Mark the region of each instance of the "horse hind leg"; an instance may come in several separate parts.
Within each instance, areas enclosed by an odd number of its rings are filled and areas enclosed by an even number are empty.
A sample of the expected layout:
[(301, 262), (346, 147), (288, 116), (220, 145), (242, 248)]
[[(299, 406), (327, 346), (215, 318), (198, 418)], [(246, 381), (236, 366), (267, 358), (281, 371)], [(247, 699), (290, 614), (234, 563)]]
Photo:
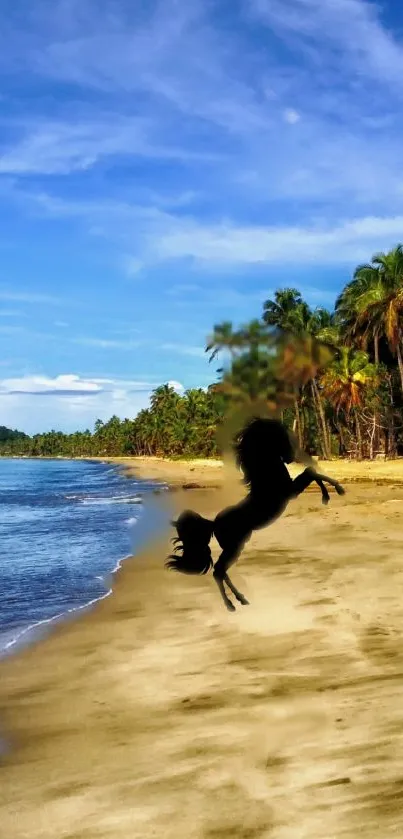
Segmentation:
[(238, 590), (230, 579), (227, 572), (224, 577), (225, 582), (228, 587), (234, 595), (238, 602), (244, 605), (249, 605), (249, 602), (243, 594)]
[(243, 605), (248, 605), (248, 601), (244, 596), (233, 584), (228, 575), (227, 570), (232, 564), (236, 562), (243, 547), (243, 543), (235, 546), (230, 549), (228, 548), (224, 549), (214, 566), (213, 576), (217, 584), (224, 603), (227, 609), (232, 612), (235, 611), (235, 607), (225, 591), (224, 581), (238, 601)]

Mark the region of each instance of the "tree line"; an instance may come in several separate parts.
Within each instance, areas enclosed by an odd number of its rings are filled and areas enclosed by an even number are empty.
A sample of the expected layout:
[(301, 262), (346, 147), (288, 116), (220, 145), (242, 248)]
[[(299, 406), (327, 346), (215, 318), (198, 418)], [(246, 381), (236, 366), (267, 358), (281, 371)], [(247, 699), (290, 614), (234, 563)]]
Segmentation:
[(215, 437), (217, 428), (223, 417), (223, 401), (212, 390), (191, 389), (181, 395), (168, 385), (164, 384), (156, 388), (151, 396), (150, 407), (139, 412), (134, 419), (121, 419), (115, 415), (105, 423), (98, 419), (93, 430), (78, 431), (70, 434), (54, 431), (28, 436), (11, 430), (7, 439), (0, 438), (0, 453), (5, 456), (53, 457), (57, 456), (72, 457), (147, 456), (157, 455), (161, 456), (210, 457), (219, 455)]
[(224, 361), (217, 371), (218, 377), (207, 389), (191, 389), (180, 395), (167, 385), (162, 385), (153, 392), (149, 407), (132, 419), (113, 417), (107, 422), (97, 421), (94, 430), (67, 434), (53, 431), (29, 437), (14, 431), (6, 438), (0, 434), (1, 454), (40, 456), (73, 456), (151, 455), (201, 457), (220, 455), (216, 432), (229, 412), (235, 408), (250, 408), (262, 404), (278, 409), (286, 424), (294, 431), (302, 448), (325, 459), (335, 456), (360, 458), (391, 457), (403, 453), (403, 245), (399, 245), (389, 252), (376, 254), (368, 264), (358, 266), (352, 278), (339, 295), (332, 311), (322, 307), (311, 308), (296, 288), (279, 289), (273, 298), (264, 302), (260, 317), (238, 328), (228, 321), (215, 325), (206, 347), (211, 363), (219, 357)]

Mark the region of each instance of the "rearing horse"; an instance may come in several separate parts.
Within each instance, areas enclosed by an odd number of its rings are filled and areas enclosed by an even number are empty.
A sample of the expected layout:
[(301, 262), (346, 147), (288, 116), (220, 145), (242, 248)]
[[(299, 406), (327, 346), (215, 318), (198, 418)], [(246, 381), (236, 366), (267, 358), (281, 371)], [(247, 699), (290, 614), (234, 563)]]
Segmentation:
[[(295, 451), (285, 426), (279, 420), (256, 418), (246, 425), (239, 436), (235, 448), (237, 463), (244, 475), (244, 481), (249, 490), (248, 495), (239, 503), (223, 510), (211, 521), (192, 511), (187, 510), (181, 513), (177, 521), (172, 523), (176, 528), (178, 537), (173, 540), (178, 545), (166, 563), (167, 567), (186, 574), (206, 574), (213, 566), (213, 573), (225, 605), (229, 611), (235, 611), (235, 607), (225, 591), (225, 583), (240, 604), (248, 606), (248, 601), (236, 588), (228, 576), (228, 568), (237, 561), (242, 550), (254, 530), (263, 528), (278, 518), (285, 510), (289, 501), (303, 492), (314, 481), (321, 487), (323, 504), (327, 504), (330, 497), (325, 483), (331, 485), (340, 496), (346, 492), (338, 482), (325, 475), (316, 472), (313, 467), (308, 467), (293, 480), (290, 475), (286, 465), (295, 461)], [(213, 534), (223, 550), (214, 566), (209, 544)]]

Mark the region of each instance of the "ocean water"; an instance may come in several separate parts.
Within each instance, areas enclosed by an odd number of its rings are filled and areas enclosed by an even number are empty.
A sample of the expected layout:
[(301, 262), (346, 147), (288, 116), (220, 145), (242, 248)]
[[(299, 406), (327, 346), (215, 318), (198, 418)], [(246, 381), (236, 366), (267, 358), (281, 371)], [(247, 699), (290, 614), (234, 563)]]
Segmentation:
[(110, 593), (111, 575), (119, 566), (121, 560), (139, 549), (149, 537), (167, 525), (170, 514), (153, 493), (158, 485), (154, 483), (125, 478), (118, 469), (99, 462), (54, 460), (0, 459), (0, 656), (9, 654), (49, 630), (54, 620), (87, 606)]

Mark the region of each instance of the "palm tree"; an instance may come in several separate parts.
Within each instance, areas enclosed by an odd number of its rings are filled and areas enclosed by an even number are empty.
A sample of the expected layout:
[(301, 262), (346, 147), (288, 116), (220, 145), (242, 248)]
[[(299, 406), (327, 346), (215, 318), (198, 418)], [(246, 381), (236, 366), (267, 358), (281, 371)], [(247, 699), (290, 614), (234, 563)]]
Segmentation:
[[(269, 327), (273, 327), (281, 333), (278, 339), (278, 358), (280, 362), (278, 372), (279, 378), (287, 379), (289, 371), (295, 368), (295, 353), (290, 357), (289, 352), (291, 348), (287, 344), (287, 338), (284, 346), (284, 338), (288, 335), (300, 335), (305, 331), (310, 315), (310, 309), (303, 299), (300, 292), (295, 287), (275, 290), (274, 300), (266, 300), (263, 305), (263, 320)], [(294, 384), (294, 407), (295, 413), (294, 430), (297, 434), (299, 446), (303, 448), (303, 438), (304, 434), (303, 413), (300, 406), (301, 398), (300, 386)]]
[[(294, 377), (295, 396), (294, 401), (295, 418), (294, 429), (297, 434), (300, 447), (304, 446), (304, 411), (301, 405), (305, 386), (309, 383), (323, 457), (327, 459), (330, 455), (330, 442), (326, 419), (316, 380), (317, 371), (329, 361), (331, 356), (322, 345), (334, 346), (337, 337), (331, 313), (320, 307), (312, 311), (297, 289), (288, 288), (275, 291), (274, 300), (269, 300), (264, 303), (263, 319), (269, 325), (278, 329), (285, 337), (285, 343), (279, 339), (279, 355), (282, 359), (281, 368), (284, 380)], [(288, 336), (293, 336), (291, 341)]]
[(380, 303), (383, 298), (383, 287), (378, 269), (371, 265), (365, 264), (357, 267), (351, 282), (347, 284), (337, 299), (335, 304), (336, 320), (342, 331), (345, 339), (351, 344), (355, 344), (366, 350), (369, 340), (373, 340), (375, 363), (379, 363), (379, 340), (382, 332), (381, 315), (379, 309), (374, 311), (374, 304)]
[(217, 371), (221, 376), (221, 380), (215, 384), (214, 391), (222, 396), (229, 408), (231, 403), (242, 404), (251, 404), (269, 400), (273, 389), (274, 372), (272, 346), (273, 342), (267, 325), (259, 319), (255, 319), (241, 326), (238, 330), (234, 331), (231, 323), (227, 322), (215, 327), (213, 335), (209, 340), (207, 351), (213, 351), (210, 362), (221, 349), (228, 349), (231, 354), (231, 363), (229, 369), (221, 368)]
[(261, 351), (265, 355), (267, 351), (273, 344), (271, 333), (266, 324), (259, 319), (253, 319), (246, 324), (240, 327), (238, 334), (239, 338), (239, 344), (242, 349), (247, 351), (250, 355), (257, 359)]
[(385, 336), (392, 354), (396, 356), (400, 375), (401, 389), (403, 394), (403, 245), (400, 244), (389, 252), (376, 254), (372, 259), (372, 264), (359, 266), (356, 270), (353, 279), (343, 291), (336, 302), (337, 315), (350, 341), (357, 340), (363, 347), (367, 346), (368, 340), (374, 340), (375, 363), (379, 363), (379, 338)]
[[(397, 357), (401, 383), (401, 389), (403, 394), (403, 356), (402, 351), (403, 329), (403, 245), (400, 244), (388, 253), (380, 253), (375, 255), (372, 260), (379, 273), (384, 291), (384, 295), (381, 304), (383, 315), (384, 331), (391, 350)], [(377, 301), (374, 305), (375, 311), (380, 307)]]
[(208, 339), (207, 345), (205, 351), (211, 353), (209, 360), (211, 362), (217, 355), (221, 351), (228, 351), (233, 359), (235, 352), (235, 350), (243, 346), (243, 337), (238, 330), (238, 332), (234, 332), (232, 322), (226, 321), (214, 326), (212, 335)]
[(362, 458), (363, 452), (361, 428), (359, 418), (359, 410), (364, 406), (366, 389), (370, 384), (375, 385), (378, 373), (377, 367), (369, 362), (368, 355), (362, 351), (355, 351), (351, 348), (345, 346), (340, 349), (338, 356), (323, 374), (320, 381), (323, 393), (334, 409), (337, 417), (342, 413), (349, 422), (353, 417), (355, 425), (359, 458)]
[(150, 401), (151, 410), (156, 411), (160, 409), (163, 410), (166, 405), (171, 405), (177, 401), (178, 395), (172, 386), (168, 384), (164, 384), (156, 387), (151, 396)]
[(234, 360), (229, 371), (224, 372), (220, 383), (216, 384), (216, 392), (221, 393), (229, 397), (229, 401), (241, 405), (251, 405), (265, 402), (273, 405), (276, 399), (276, 373), (273, 359), (268, 354), (255, 357), (253, 352), (246, 352)]
[(286, 288), (275, 291), (274, 300), (267, 300), (263, 305), (263, 320), (268, 326), (275, 327), (284, 332), (288, 332), (294, 335), (299, 334), (305, 331), (311, 314), (309, 306), (303, 299), (300, 292), (294, 288)]

